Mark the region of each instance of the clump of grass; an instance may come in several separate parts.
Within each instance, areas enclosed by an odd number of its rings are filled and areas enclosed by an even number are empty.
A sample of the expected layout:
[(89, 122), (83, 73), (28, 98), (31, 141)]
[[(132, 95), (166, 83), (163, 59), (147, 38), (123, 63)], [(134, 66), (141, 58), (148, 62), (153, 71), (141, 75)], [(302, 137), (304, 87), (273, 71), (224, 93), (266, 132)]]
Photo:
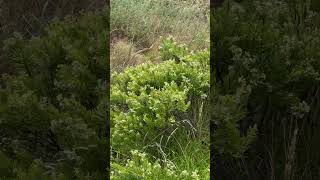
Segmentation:
[(122, 40), (121, 40), (113, 44), (112, 45), (111, 50), (111, 54), (110, 58), (111, 66), (112, 71), (120, 72), (124, 70), (127, 66), (134, 66), (143, 62), (144, 57), (142, 56), (144, 55), (137, 54), (136, 49), (132, 43)]
[(189, 44), (193, 44), (194, 48), (199, 49), (203, 49), (204, 47), (208, 47), (209, 41), (209, 23), (208, 19), (209, 9), (205, 6), (203, 1), (192, 3), (180, 0), (179, 1), (169, 0), (157, 1), (159, 0), (113, 0), (111, 3), (111, 28), (115, 35), (120, 33), (133, 41), (137, 47), (148, 47), (158, 40), (160, 36), (172, 35), (176, 37), (178, 42)]
[(178, 138), (174, 137), (172, 139), (172, 143), (176, 144), (176, 146), (172, 145), (168, 146), (170, 147), (170, 153), (168, 154), (168, 158), (173, 162), (174, 162), (179, 169), (183, 170), (187, 170), (189, 172), (193, 172), (196, 168), (203, 179), (209, 179), (209, 174), (208, 169), (209, 171), (210, 158), (209, 153), (210, 155), (210, 151), (208, 143), (209, 136), (205, 137), (206, 136), (198, 137), (197, 139), (193, 139), (184, 132), (181, 132), (176, 135), (177, 137)]

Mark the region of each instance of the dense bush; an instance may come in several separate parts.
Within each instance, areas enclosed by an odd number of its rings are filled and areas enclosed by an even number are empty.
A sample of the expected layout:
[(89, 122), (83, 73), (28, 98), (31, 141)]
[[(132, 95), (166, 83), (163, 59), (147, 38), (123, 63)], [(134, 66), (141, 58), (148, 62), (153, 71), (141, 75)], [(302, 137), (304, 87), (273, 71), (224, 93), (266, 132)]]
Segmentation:
[[(183, 141), (179, 146), (188, 146), (188, 143), (204, 141), (208, 142), (208, 117), (205, 117), (205, 113), (204, 108), (207, 103), (207, 99), (209, 88), (209, 54), (207, 50), (180, 54), (172, 38), (164, 39), (162, 50), (164, 61), (158, 64), (146, 63), (133, 67), (128, 67), (123, 73), (113, 73), (112, 79), (111, 96), (111, 146), (113, 153), (112, 159), (114, 175), (115, 179), (125, 176), (127, 178), (135, 176), (140, 177), (160, 177), (173, 170), (165, 165), (161, 167), (157, 162), (149, 167), (147, 159), (142, 160), (141, 165), (134, 156), (127, 166), (124, 165), (130, 150), (136, 150), (143, 151), (157, 160), (166, 162), (167, 156), (170, 160), (173, 155), (178, 156), (183, 159), (183, 152), (180, 152), (178, 144)], [(209, 166), (209, 151), (202, 148), (197, 152), (206, 153), (204, 159), (197, 159), (206, 166), (202, 167), (200, 177), (207, 179), (209, 175), (207, 170)], [(180, 175), (175, 174), (184, 172), (179, 179), (183, 179), (184, 173), (186, 177), (191, 177), (190, 168), (194, 171), (197, 167), (193, 165), (187, 170), (183, 171), (182, 167), (177, 167), (177, 172), (173, 172), (166, 176), (173, 178)], [(149, 168), (149, 174), (143, 174), (143, 168)], [(194, 146), (194, 149), (188, 149), (189, 152), (196, 149), (200, 146)], [(180, 59), (179, 61), (172, 59), (173, 56)], [(197, 164), (197, 160), (195, 158), (192, 163)], [(201, 153), (194, 156), (202, 157)], [(173, 153), (179, 151), (178, 155)], [(183, 162), (179, 165), (183, 167)]]
[[(239, 77), (250, 89), (246, 96), (246, 100), (240, 103), (241, 114), (232, 116), (228, 121), (232, 121), (238, 116), (238, 129), (241, 136), (251, 133), (252, 127), (257, 127), (257, 140), (240, 156), (232, 153), (228, 155), (219, 152), (219, 146), (212, 150), (218, 152), (215, 157), (217, 176), (228, 179), (319, 179), (319, 146), (314, 140), (319, 137), (318, 124), (319, 100), (318, 96), (319, 80), (319, 38), (319, 13), (315, 11), (308, 1), (300, 1), (272, 0), (265, 1), (255, 0), (247, 0), (240, 3), (226, 1), (221, 8), (212, 10), (212, 48), (214, 80), (219, 94), (223, 96), (233, 96), (239, 88), (243, 87), (243, 83), (239, 83)], [(227, 146), (230, 141), (234, 145), (241, 142), (223, 138), (223, 136), (219, 136), (223, 146)], [(213, 128), (212, 134), (219, 134), (220, 123)], [(220, 120), (213, 114), (213, 122)], [(232, 109), (232, 104), (227, 106)]]
[(0, 162), (8, 162), (1, 165), (0, 178), (16, 179), (106, 179), (107, 171), (108, 147), (106, 133), (106, 118), (108, 106), (108, 69), (109, 65), (108, 58), (108, 14), (107, 9), (92, 13), (87, 13), (78, 18), (67, 17), (62, 21), (54, 20), (46, 29), (45, 33), (39, 37), (27, 39), (16, 33), (14, 37), (7, 40), (4, 49), (14, 69), (12, 75), (3, 75), (1, 83), (0, 96), (0, 145)]
[(7, 36), (11, 33), (16, 30), (22, 31), (26, 35), (33, 35), (38, 34), (43, 31), (41, 29), (55, 17), (62, 18), (68, 15), (79, 15), (79, 12), (84, 11), (86, 12), (97, 9), (101, 9), (106, 3), (102, 0), (96, 0), (92, 1), (88, 0), (62, 0), (58, 1), (36, 0), (28, 0), (24, 1), (14, 0), (8, 1), (0, 0), (0, 6), (2, 7), (0, 12), (1, 32), (0, 39), (3, 40), (3, 35)]
[(149, 179), (162, 179), (193, 180), (204, 179), (208, 179), (208, 174), (209, 168), (204, 177), (204, 174), (199, 175), (197, 170), (190, 172), (186, 170), (181, 171), (177, 170), (177, 169), (173, 163), (169, 161), (164, 163), (163, 168), (158, 161), (154, 162), (155, 163), (150, 163), (145, 153), (140, 153), (136, 150), (132, 152), (132, 159), (128, 161), (125, 167), (115, 163), (111, 165), (117, 170), (112, 172), (111, 173), (111, 179), (119, 180), (126, 179), (134, 179), (138, 178)]

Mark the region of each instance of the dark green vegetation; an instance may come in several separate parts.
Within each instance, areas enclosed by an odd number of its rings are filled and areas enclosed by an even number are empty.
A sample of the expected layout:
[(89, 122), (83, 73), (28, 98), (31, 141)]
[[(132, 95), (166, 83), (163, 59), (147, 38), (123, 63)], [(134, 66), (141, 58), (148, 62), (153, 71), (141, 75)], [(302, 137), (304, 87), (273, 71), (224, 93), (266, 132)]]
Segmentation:
[(78, 16), (68, 16), (62, 21), (54, 20), (36, 37), (32, 37), (15, 33), (13, 37), (6, 40), (3, 44), (3, 57), (10, 66), (9, 75), (1, 72), (0, 107), (0, 179), (42, 180), (49, 179), (107, 179), (107, 167), (109, 154), (106, 133), (106, 120), (108, 105), (108, 69), (109, 65), (108, 56), (108, 40), (109, 36), (108, 21), (108, 8), (104, 10), (82, 14)]
[(213, 146), (211, 150), (213, 154), (213, 174), (217, 179), (240, 180), (261, 180), (280, 179), (289, 180), (300, 179), (315, 180), (320, 179), (320, 147), (319, 143), (320, 133), (320, 104), (319, 88), (320, 74), (320, 15), (315, 4), (310, 4), (310, 1), (297, 0), (293, 1), (279, 0), (244, 0), (240, 3), (225, 0), (224, 4), (220, 7), (212, 9), (211, 16), (212, 67), (213, 72), (211, 80), (213, 85), (211, 97), (213, 106), (211, 131)]
[(56, 1), (42, 0), (27, 0), (23, 1), (17, 0), (12, 0), (8, 1), (2, 0), (0, 2), (1, 11), (0, 12), (1, 32), (2, 30), (1, 37), (9, 34), (13, 31), (17, 31), (17, 30), (25, 35), (32, 35), (39, 34), (46, 25), (54, 18), (62, 18), (68, 15), (79, 15), (81, 11), (87, 12), (93, 10), (102, 9), (105, 3), (105, 0), (60, 0)]

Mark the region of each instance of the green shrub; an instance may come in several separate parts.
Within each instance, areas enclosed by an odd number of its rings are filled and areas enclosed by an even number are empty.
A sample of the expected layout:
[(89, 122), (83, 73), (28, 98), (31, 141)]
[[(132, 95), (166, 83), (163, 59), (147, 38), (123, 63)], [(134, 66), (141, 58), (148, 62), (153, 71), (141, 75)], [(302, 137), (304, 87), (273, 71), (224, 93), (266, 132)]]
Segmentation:
[[(176, 167), (171, 161), (163, 162), (161, 167), (160, 162), (157, 161), (153, 163), (150, 162), (146, 154), (140, 152), (136, 150), (131, 150), (132, 158), (133, 159), (129, 159), (126, 165), (124, 166), (115, 163), (111, 164), (114, 169), (111, 173), (111, 179), (117, 180), (128, 179), (175, 179), (188, 180), (209, 179), (208, 175), (206, 177), (199, 175), (197, 170), (192, 171), (194, 172), (189, 172), (185, 170), (179, 171)], [(209, 174), (208, 172), (205, 174)]]
[(29, 36), (39, 34), (44, 29), (41, 29), (55, 17), (62, 18), (68, 15), (78, 15), (82, 11), (89, 11), (101, 7), (106, 4), (98, 0), (91, 1), (87, 0), (75, 0), (67, 1), (69, 0), (53, 1), (52, 2), (45, 0), (29, 0), (25, 1), (13, 0), (11, 1), (0, 1), (0, 6), (3, 7), (0, 12), (0, 20), (2, 24), (1, 31), (4, 33), (0, 35), (0, 39), (3, 40), (2, 35), (8, 36), (15, 30), (22, 31), (23, 34)]
[[(208, 127), (208, 119), (203, 117), (203, 104), (206, 103), (209, 89), (209, 55), (208, 51), (203, 51), (191, 52), (184, 49), (184, 53), (179, 53), (184, 45), (178, 46), (172, 38), (168, 38), (163, 41), (161, 52), (165, 61), (155, 64), (147, 62), (135, 67), (128, 67), (124, 72), (120, 73), (114, 72), (112, 76), (111, 99), (111, 147), (113, 152), (112, 161), (113, 165), (111, 170), (116, 171), (113, 178), (145, 178), (153, 176), (159, 176), (167, 171), (174, 171), (163, 167), (149, 167), (147, 159), (141, 164), (138, 163), (139, 160), (135, 158), (131, 160), (131, 168), (122, 172), (124, 168), (123, 164), (127, 156), (131, 156), (128, 152), (135, 149), (142, 151), (162, 161), (165, 155), (173, 159), (173, 157), (182, 157), (175, 159), (179, 163), (176, 171), (180, 173), (181, 167), (188, 166), (183, 163), (197, 163), (202, 165), (200, 171), (202, 177), (209, 174), (202, 169), (208, 168), (209, 162), (205, 160), (209, 155), (209, 151), (201, 151), (204, 155), (194, 159), (185, 157), (186, 154), (195, 150), (197, 146), (193, 149), (182, 149), (177, 144), (177, 142), (186, 147), (191, 143), (207, 139), (209, 138), (204, 136), (209, 134), (201, 132), (202, 125)], [(190, 177), (190, 171), (196, 170), (194, 165), (185, 169), (184, 173), (187, 177), (180, 177), (180, 179)], [(140, 168), (148, 168), (152, 171), (149, 175), (144, 175)], [(178, 63), (171, 59), (172, 55), (182, 60)], [(167, 177), (174, 178), (174, 174)], [(197, 139), (192, 139), (192, 135)], [(161, 142), (166, 140), (166, 144)]]
[(191, 97), (202, 99), (208, 91), (209, 87), (209, 74), (208, 67), (209, 53), (206, 51), (201, 51), (194, 54), (186, 55), (180, 58), (183, 60), (177, 64), (174, 60), (169, 60), (159, 64), (146, 63), (133, 68), (127, 68), (122, 74), (114, 73), (112, 80), (111, 103), (111, 120), (112, 126), (111, 131), (113, 148), (126, 151), (130, 147), (134, 147), (145, 138), (146, 132), (148, 133), (147, 141), (151, 140), (163, 130), (173, 126), (182, 121), (186, 114), (191, 114)]
[[(319, 96), (317, 92), (319, 87), (319, 38), (319, 14), (309, 1), (270, 0), (266, 1), (256, 0), (247, 0), (240, 3), (233, 1), (225, 1), (223, 7), (212, 10), (212, 31), (211, 35), (214, 77), (216, 85), (214, 96), (219, 98), (213, 98), (222, 104), (219, 109), (213, 101), (213, 121), (216, 126), (212, 131), (218, 143), (215, 150), (218, 174), (225, 179), (247, 179), (251, 177), (258, 179), (319, 179), (318, 169), (314, 168), (320, 161), (318, 154), (319, 146), (313, 139), (320, 136), (317, 125), (319, 108), (318, 103)], [(249, 148), (242, 148), (247, 142), (244, 137), (251, 137), (255, 126), (257, 130), (257, 138)], [(238, 92), (246, 89), (250, 86), (250, 92), (237, 96)], [(230, 130), (230, 136), (226, 135), (225, 127)], [(226, 147), (222, 152), (218, 150), (222, 145)], [(237, 123), (226, 124), (226, 121)], [(246, 82), (244, 87), (241, 82)]]
[(176, 60), (176, 58), (182, 57), (187, 55), (188, 53), (188, 48), (183, 45), (178, 45), (173, 37), (167, 37), (169, 38), (162, 39), (162, 45), (159, 47), (160, 51), (160, 56), (161, 56), (163, 60)]
[[(42, 179), (105, 179), (107, 175), (106, 168), (107, 168), (108, 148), (106, 133), (106, 117), (108, 106), (107, 90), (109, 85), (107, 70), (109, 66), (108, 58), (108, 21), (107, 10), (83, 14), (80, 18), (68, 17), (63, 21), (54, 20), (47, 28), (43, 36), (26, 39), (16, 33), (14, 37), (7, 40), (5, 50), (14, 69), (13, 75), (3, 75), (0, 93), (0, 111), (1, 145), (0, 150), (9, 158), (13, 160), (18, 171), (10, 171), (12, 178), (34, 179), (36, 177)], [(35, 167), (31, 164), (37, 160), (41, 161), (43, 165)]]

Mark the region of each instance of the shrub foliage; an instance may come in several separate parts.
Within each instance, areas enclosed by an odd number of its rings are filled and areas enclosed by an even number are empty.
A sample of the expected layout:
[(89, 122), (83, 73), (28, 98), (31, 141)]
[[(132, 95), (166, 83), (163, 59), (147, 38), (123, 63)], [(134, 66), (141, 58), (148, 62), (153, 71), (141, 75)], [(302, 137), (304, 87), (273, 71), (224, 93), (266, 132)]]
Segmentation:
[[(213, 114), (213, 120), (217, 126), (212, 129), (213, 138), (221, 142), (213, 149), (216, 153), (214, 160), (216, 164), (215, 171), (219, 177), (227, 179), (319, 179), (319, 146), (315, 139), (319, 137), (318, 115), (319, 109), (318, 103), (319, 99), (319, 44), (319, 15), (312, 1), (306, 1), (270, 0), (266, 1), (254, 0), (247, 0), (242, 2), (226, 1), (220, 8), (212, 9), (212, 35), (211, 39), (212, 45), (212, 65), (214, 82), (220, 95), (225, 96), (221, 102), (233, 104), (227, 106), (230, 110), (234, 109), (239, 113), (226, 115), (227, 123), (218, 123), (220, 118)], [(237, 125), (241, 136), (250, 135), (253, 127), (257, 128), (257, 135), (256, 140), (240, 157), (238, 153), (223, 154), (227, 150), (219, 151), (219, 144), (228, 147), (227, 151), (231, 151), (237, 143), (242, 145), (242, 141), (234, 141), (234, 138), (225, 140), (218, 129), (225, 126), (230, 127), (229, 123), (239, 119)], [(237, 94), (239, 89), (244, 88), (243, 84), (250, 88), (243, 103), (236, 95), (234, 100), (227, 98)], [(240, 103), (237, 108), (232, 101)], [(223, 109), (218, 112), (228, 112)]]
[(17, 33), (5, 42), (5, 51), (8, 55), (10, 63), (14, 65), (14, 72), (10, 75), (3, 75), (1, 80), (0, 99), (0, 144), (1, 178), (16, 179), (106, 179), (107, 175), (106, 169), (107, 165), (108, 147), (106, 133), (106, 118), (108, 106), (108, 57), (108, 21), (107, 8), (106, 10), (83, 14), (80, 18), (67, 17), (62, 21), (54, 20), (46, 29), (45, 33), (39, 37), (34, 37), (27, 40)]
[[(189, 141), (204, 141), (209, 138), (204, 132), (208, 133), (208, 118), (205, 117), (204, 104), (208, 104), (207, 100), (209, 89), (209, 54), (208, 50), (193, 52), (189, 52), (185, 46), (177, 44), (172, 37), (164, 38), (160, 50), (164, 61), (158, 64), (146, 63), (133, 67), (128, 67), (123, 73), (113, 73), (112, 77), (111, 98), (111, 128), (112, 168), (113, 174), (112, 178), (116, 179), (127, 178), (147, 178), (154, 177), (182, 179), (198, 179), (199, 175), (203, 178), (208, 178), (209, 161), (204, 161), (206, 168), (203, 169), (191, 169), (195, 172), (178, 167), (177, 163), (171, 161), (163, 156), (171, 156), (174, 149), (179, 146), (174, 143), (174, 139), (183, 139), (189, 137)], [(143, 156), (141, 160), (138, 158), (141, 154), (137, 156), (138, 151), (143, 151)], [(207, 130), (203, 132), (199, 131), (203, 125)], [(144, 156), (150, 156), (154, 159), (145, 159)], [(134, 150), (135, 154), (129, 154), (130, 150)], [(126, 161), (128, 156), (131, 157), (127, 164)], [(182, 134), (183, 131), (189, 132), (186, 134)], [(205, 156), (209, 157), (208, 150)], [(177, 130), (180, 134), (174, 134)], [(203, 173), (198, 175), (196, 171)], [(195, 135), (193, 140), (191, 134)]]

